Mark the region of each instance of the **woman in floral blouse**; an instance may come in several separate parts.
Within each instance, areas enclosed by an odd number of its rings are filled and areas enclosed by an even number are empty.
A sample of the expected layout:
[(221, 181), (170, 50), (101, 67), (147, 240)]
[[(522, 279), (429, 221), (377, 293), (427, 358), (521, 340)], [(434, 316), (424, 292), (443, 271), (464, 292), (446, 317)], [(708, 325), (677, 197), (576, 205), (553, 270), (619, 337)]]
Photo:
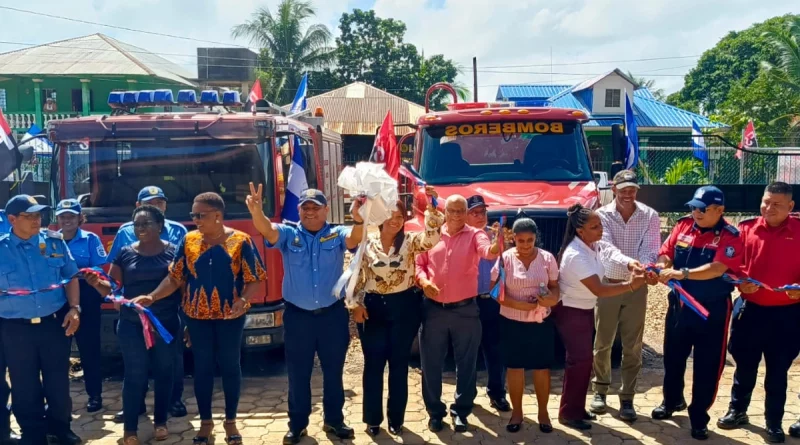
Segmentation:
[[(415, 255), (430, 249), (439, 242), (443, 215), (430, 204), (425, 214), (425, 232), (405, 233), (406, 209), (402, 202), (398, 201), (397, 210), (380, 228), (380, 232), (370, 233), (360, 273), (363, 299), (356, 297), (354, 301), (346, 301), (357, 323), (365, 360), (363, 376), (363, 392), (364, 402), (363, 421), (368, 425), (368, 433), (373, 436), (378, 435), (383, 418), (383, 376), (387, 361), (389, 366), (389, 389), (387, 412), (390, 434), (401, 435), (408, 395), (407, 376), (412, 343), (419, 329), (422, 298), (415, 285)], [(426, 194), (434, 198), (436, 194), (432, 187), (426, 187)]]
[(170, 273), (151, 295), (155, 301), (179, 288), (183, 290), (182, 308), (190, 337), (194, 361), (194, 389), (201, 421), (199, 432), (193, 440), (193, 444), (206, 444), (213, 430), (212, 411), (212, 400), (215, 366), (220, 368), (225, 399), (225, 442), (229, 445), (242, 445), (242, 437), (237, 429), (236, 420), (241, 384), (240, 351), (246, 313), (250, 306), (250, 299), (258, 292), (266, 278), (265, 269), (257, 247), (248, 234), (225, 226), (223, 220), (225, 205), (222, 197), (215, 193), (202, 193), (195, 198), (190, 216), (198, 229), (188, 233), (178, 247), (177, 254), (170, 267)]

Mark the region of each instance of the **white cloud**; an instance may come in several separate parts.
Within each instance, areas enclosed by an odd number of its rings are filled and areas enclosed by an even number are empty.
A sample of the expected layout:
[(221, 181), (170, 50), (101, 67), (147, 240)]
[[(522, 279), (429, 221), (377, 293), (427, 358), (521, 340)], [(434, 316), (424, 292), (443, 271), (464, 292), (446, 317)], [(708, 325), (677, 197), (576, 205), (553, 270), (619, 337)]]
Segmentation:
[[(374, 8), (379, 16), (397, 18), (408, 24), (406, 40), (425, 50), (426, 55), (442, 53), (470, 71), (472, 56), (478, 57), (480, 99), (492, 99), (499, 83), (553, 82), (570, 84), (616, 67), (644, 76), (652, 75), (665, 90), (674, 91), (681, 87), (684, 74), (694, 65), (695, 59), (580, 65), (558, 65), (568, 63), (697, 55), (711, 47), (730, 30), (740, 30), (767, 18), (789, 12), (785, 0), (763, 0), (756, 3), (748, 0), (561, 0), (557, 2), (542, 0), (517, 0), (506, 2), (491, 0), (440, 0), (433, 9), (430, 0), (374, 0)], [(247, 45), (230, 39), (230, 28), (248, 18), (257, 7), (264, 6), (274, 11), (279, 0), (139, 0), (133, 3), (108, 0), (30, 0), (14, 6), (50, 14), (231, 44)], [(0, 41), (43, 43), (99, 32), (157, 53), (179, 54), (166, 56), (194, 72), (196, 48), (200, 46), (221, 46), (70, 22), (0, 9), (4, 25), (0, 30)], [(340, 14), (355, 6), (368, 7), (372, 0), (351, 0), (347, 3), (315, 0), (319, 22), (327, 24), (335, 34)], [(472, 86), (471, 73), (466, 72), (459, 80)], [(0, 43), (0, 53), (20, 47)], [(516, 68), (486, 68), (509, 65), (544, 65)], [(553, 68), (550, 76), (551, 48)]]

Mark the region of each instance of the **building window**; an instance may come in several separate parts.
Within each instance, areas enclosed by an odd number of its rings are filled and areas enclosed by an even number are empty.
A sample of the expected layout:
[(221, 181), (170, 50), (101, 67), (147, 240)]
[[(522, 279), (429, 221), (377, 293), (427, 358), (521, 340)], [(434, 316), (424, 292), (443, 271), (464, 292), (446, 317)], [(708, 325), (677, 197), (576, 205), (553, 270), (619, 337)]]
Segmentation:
[(605, 107), (610, 108), (617, 108), (621, 106), (621, 89), (605, 89)]

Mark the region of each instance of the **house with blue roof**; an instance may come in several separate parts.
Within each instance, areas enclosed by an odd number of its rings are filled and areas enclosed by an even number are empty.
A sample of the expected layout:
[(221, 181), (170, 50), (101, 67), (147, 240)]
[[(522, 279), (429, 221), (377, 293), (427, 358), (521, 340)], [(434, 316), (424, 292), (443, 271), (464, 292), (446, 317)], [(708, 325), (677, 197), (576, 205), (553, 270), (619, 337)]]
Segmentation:
[(625, 110), (625, 93), (631, 99), (639, 136), (640, 147), (645, 153), (648, 147), (683, 146), (691, 146), (691, 131), (693, 120), (706, 132), (727, 129), (727, 125), (712, 121), (704, 116), (672, 106), (656, 99), (646, 87), (637, 88), (633, 80), (618, 68), (574, 85), (535, 84), (501, 85), (497, 91), (496, 100), (513, 102), (524, 101), (548, 101), (555, 107), (577, 109), (583, 111), (592, 119), (585, 126), (586, 133), (593, 159), (602, 166), (611, 162), (610, 131), (613, 124), (622, 124)]

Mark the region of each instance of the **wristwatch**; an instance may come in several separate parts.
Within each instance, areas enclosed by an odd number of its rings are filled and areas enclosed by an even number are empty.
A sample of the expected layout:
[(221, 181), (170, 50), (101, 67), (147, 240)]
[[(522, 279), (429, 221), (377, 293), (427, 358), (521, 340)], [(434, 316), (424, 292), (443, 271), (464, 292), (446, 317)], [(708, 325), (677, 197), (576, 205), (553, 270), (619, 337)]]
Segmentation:
[(77, 310), (78, 314), (81, 314), (82, 312), (81, 306), (79, 305), (70, 306), (72, 307), (70, 308), (73, 309)]
[(685, 267), (680, 269), (683, 275), (683, 280), (688, 280), (689, 278), (689, 272), (690, 274), (689, 268), (688, 268)]

